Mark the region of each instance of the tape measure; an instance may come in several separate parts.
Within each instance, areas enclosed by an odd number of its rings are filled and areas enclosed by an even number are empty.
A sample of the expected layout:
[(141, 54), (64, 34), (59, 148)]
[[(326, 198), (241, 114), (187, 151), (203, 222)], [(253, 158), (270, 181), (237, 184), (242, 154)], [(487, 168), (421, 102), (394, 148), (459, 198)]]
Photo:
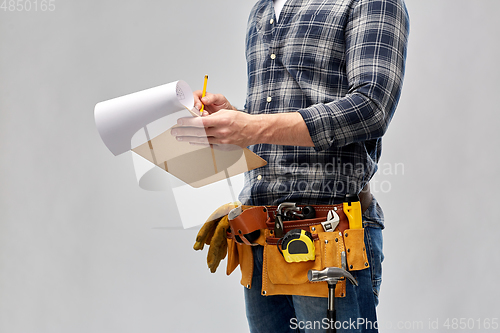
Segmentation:
[(285, 261), (289, 263), (306, 261), (315, 260), (315, 248), (312, 236), (310, 232), (300, 229), (293, 229), (285, 234), (278, 242), (277, 246), (279, 251), (282, 255), (284, 257)]

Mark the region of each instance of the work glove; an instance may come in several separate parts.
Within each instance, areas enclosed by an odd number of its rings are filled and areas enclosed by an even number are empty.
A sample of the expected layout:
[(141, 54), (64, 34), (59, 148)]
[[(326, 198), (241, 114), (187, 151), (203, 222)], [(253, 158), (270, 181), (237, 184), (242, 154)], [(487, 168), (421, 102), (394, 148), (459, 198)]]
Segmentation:
[(208, 218), (206, 223), (201, 228), (196, 238), (196, 241), (193, 247), (196, 250), (202, 250), (205, 244), (209, 245), (209, 250), (207, 256), (207, 263), (211, 272), (214, 273), (222, 260), (227, 256), (227, 239), (226, 232), (229, 227), (229, 223), (227, 215), (229, 211), (242, 204), (238, 202), (226, 204), (220, 207)]

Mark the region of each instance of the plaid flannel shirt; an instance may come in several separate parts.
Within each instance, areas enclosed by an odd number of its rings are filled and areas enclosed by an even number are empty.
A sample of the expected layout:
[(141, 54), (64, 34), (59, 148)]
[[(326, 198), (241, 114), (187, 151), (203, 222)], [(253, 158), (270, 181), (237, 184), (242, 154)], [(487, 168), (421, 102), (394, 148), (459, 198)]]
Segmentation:
[(240, 196), (241, 203), (257, 205), (275, 205), (285, 201), (314, 204), (337, 204), (346, 193), (359, 193), (376, 171), (381, 152), (381, 138), (389, 125), (400, 96), (404, 73), (409, 27), (409, 18), (403, 0), (288, 0), (281, 12), (279, 22), (276, 21), (272, 0), (259, 0), (252, 9), (248, 24), (246, 42), (246, 55), (248, 67), (248, 88), (245, 112), (259, 114), (298, 112), (303, 116), (315, 148), (261, 144), (248, 147), (268, 162), (267, 166), (245, 173), (245, 184)]

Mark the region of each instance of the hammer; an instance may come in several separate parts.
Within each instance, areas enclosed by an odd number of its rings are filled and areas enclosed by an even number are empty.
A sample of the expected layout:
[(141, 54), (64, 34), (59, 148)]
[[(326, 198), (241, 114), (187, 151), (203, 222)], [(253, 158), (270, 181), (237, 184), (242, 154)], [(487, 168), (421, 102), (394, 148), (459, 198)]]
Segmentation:
[(338, 281), (344, 279), (346, 276), (353, 285), (358, 286), (357, 282), (351, 274), (347, 271), (341, 268), (335, 267), (328, 267), (321, 271), (315, 270), (308, 270), (308, 280), (311, 282), (318, 282), (327, 281), (329, 290), (328, 297), (328, 302), (327, 317), (330, 323), (328, 328), (327, 333), (331, 333), (336, 332), (335, 321), (336, 321), (335, 298), (335, 288)]

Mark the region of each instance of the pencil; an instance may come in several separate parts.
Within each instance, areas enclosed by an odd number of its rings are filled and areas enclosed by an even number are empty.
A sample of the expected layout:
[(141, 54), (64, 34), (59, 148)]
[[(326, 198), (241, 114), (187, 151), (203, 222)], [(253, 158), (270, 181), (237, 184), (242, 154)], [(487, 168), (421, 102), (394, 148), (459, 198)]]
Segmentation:
[[(202, 93), (202, 98), (206, 96), (206, 91), (208, 79), (208, 75), (205, 75), (203, 88)], [(202, 106), (200, 110), (200, 115), (204, 114), (203, 113), (204, 108), (204, 104), (202, 104)]]

